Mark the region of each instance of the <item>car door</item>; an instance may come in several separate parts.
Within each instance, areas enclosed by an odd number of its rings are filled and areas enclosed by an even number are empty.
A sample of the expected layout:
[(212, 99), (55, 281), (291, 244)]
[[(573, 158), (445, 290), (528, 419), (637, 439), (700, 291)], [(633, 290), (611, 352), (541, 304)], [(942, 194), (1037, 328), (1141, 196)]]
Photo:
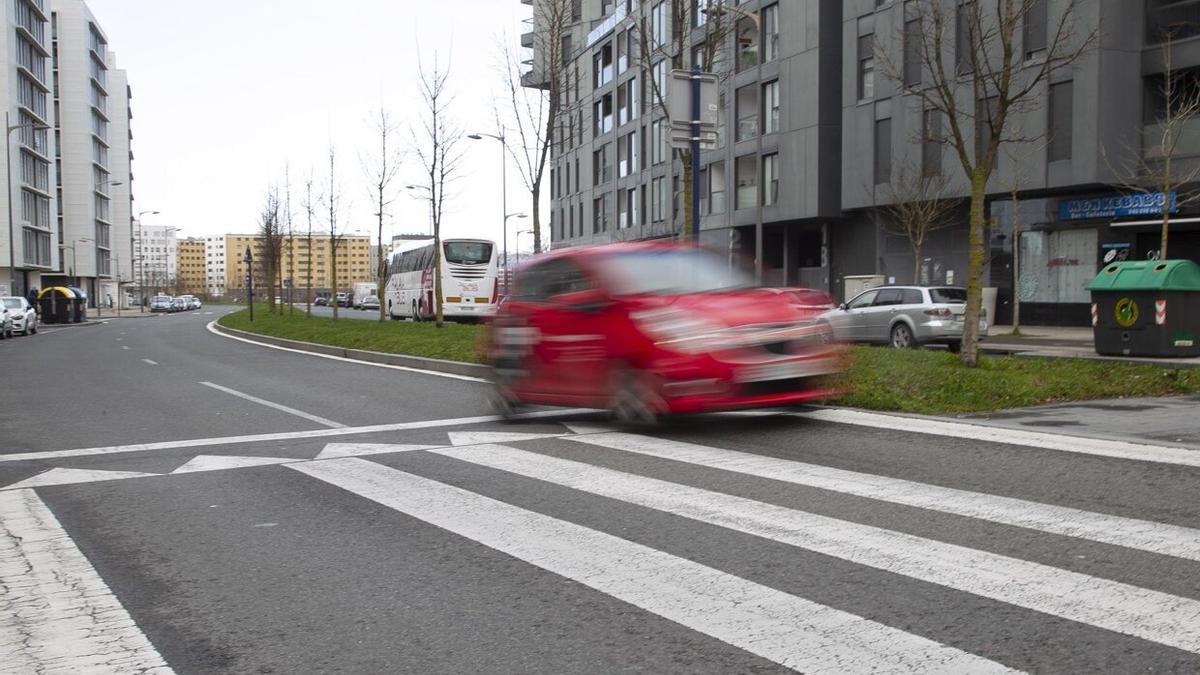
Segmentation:
[(840, 313), (837, 317), (835, 331), (839, 338), (852, 341), (860, 341), (865, 339), (865, 313), (871, 306), (878, 294), (878, 290), (867, 290), (852, 299)]
[(862, 310), (864, 340), (871, 342), (886, 342), (889, 338), (891, 322), (902, 299), (902, 290), (895, 288), (880, 289), (871, 306)]

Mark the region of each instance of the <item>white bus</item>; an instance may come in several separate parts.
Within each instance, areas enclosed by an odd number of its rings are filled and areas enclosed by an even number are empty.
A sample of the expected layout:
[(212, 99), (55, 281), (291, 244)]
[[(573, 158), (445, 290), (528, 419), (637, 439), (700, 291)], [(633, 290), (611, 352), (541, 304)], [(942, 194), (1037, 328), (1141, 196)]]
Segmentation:
[[(495, 313), (499, 297), (498, 261), (496, 247), (493, 241), (470, 239), (446, 239), (442, 241), (443, 254), (441, 282), (444, 317), (457, 319), (489, 317)], [(388, 269), (389, 277), (383, 300), (387, 312), (392, 319), (431, 320), (434, 316), (434, 248), (432, 239), (406, 242), (393, 252)]]

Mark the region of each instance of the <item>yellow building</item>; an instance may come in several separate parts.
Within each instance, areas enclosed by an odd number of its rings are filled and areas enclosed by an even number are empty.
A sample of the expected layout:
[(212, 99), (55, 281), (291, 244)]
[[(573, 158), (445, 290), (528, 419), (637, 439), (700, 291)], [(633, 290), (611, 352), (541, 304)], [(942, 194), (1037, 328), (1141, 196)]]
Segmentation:
[[(314, 296), (349, 291), (354, 283), (374, 280), (374, 273), (371, 268), (371, 239), (365, 236), (345, 236), (339, 238), (337, 249), (337, 283), (333, 279), (331, 244), (329, 236), (313, 233), (311, 252), (307, 236), (285, 237), (282, 244), (281, 261), (282, 276), (291, 279), (295, 292), (302, 292), (311, 285)], [(261, 239), (258, 235), (226, 235), (225, 256), (226, 290), (236, 297), (244, 296), (246, 264), (243, 260), (245, 250), (249, 245), (255, 258), (255, 289), (265, 287), (260, 265)]]
[(206, 291), (206, 248), (204, 239), (189, 238), (178, 241), (176, 247), (177, 266), (175, 284), (175, 290), (177, 294), (203, 295)]

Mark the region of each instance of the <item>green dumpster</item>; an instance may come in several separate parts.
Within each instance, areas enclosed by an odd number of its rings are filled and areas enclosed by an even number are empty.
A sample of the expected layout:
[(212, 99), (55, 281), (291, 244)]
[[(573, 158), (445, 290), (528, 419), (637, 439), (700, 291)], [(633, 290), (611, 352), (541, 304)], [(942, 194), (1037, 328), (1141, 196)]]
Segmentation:
[(1104, 267), (1090, 285), (1095, 347), (1098, 354), (1123, 356), (1174, 357), (1200, 356), (1200, 266), (1189, 260), (1165, 260), (1161, 261), (1129, 261), (1110, 264)]

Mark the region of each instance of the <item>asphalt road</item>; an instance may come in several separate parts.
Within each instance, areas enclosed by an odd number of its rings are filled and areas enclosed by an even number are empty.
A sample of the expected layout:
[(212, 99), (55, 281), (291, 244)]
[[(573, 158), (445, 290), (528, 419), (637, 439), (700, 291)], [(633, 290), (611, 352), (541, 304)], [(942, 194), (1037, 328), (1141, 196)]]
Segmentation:
[(1138, 448), (1114, 441), (1077, 442), (1046, 433), (844, 413), (706, 416), (641, 435), (613, 431), (595, 414), (554, 410), (513, 425), (489, 417), (481, 383), (267, 349), (214, 335), (205, 328), (222, 309), (65, 329), (0, 343), (0, 632), (0, 670), (7, 672), (454, 672), (866, 672), (1197, 672), (1200, 662), (1200, 453), (1184, 448)]

